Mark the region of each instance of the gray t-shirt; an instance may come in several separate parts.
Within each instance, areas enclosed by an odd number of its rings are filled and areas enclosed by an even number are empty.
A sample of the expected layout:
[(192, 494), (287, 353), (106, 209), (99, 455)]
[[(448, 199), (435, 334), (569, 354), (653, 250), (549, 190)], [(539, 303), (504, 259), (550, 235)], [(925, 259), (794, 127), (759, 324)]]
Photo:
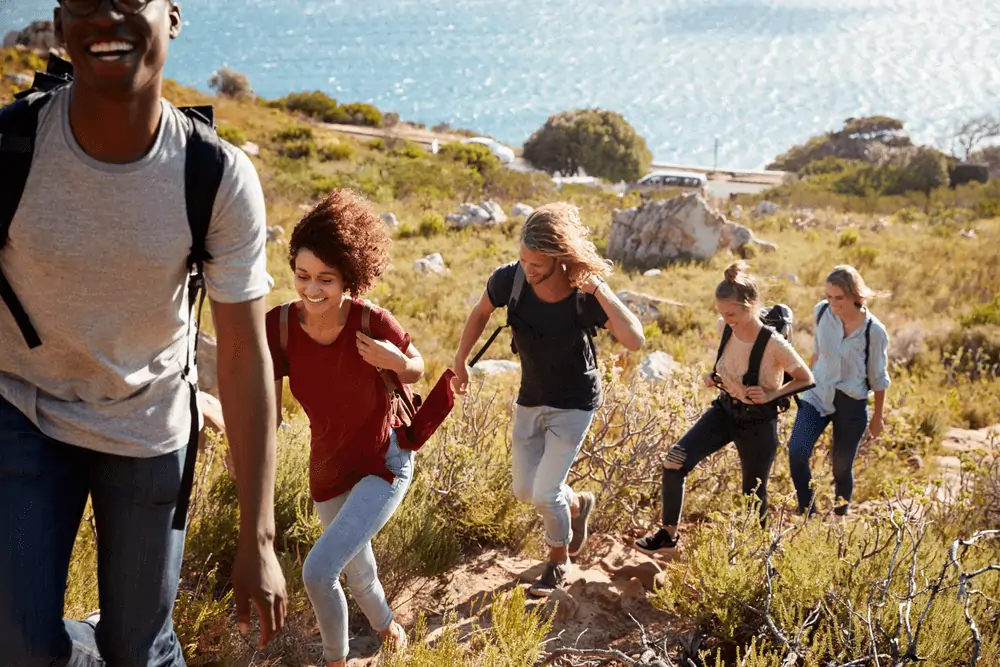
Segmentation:
[[(0, 255), (0, 266), (39, 334), (43, 345), (29, 350), (9, 310), (0, 302), (0, 394), (54, 440), (101, 452), (134, 457), (151, 457), (175, 451), (187, 443), (190, 427), (189, 393), (182, 374), (195, 329), (188, 336), (187, 267), (191, 236), (185, 208), (184, 167), (189, 119), (166, 101), (153, 148), (138, 162), (120, 165), (98, 162), (84, 153), (75, 140), (68, 119), (69, 87), (58, 91), (42, 111), (32, 169), (6, 244)], [(252, 162), (239, 150), (225, 143), (226, 165), (207, 238), (207, 249), (214, 259), (205, 265), (206, 293), (215, 301), (235, 304), (267, 294), (265, 206), (260, 182)]]

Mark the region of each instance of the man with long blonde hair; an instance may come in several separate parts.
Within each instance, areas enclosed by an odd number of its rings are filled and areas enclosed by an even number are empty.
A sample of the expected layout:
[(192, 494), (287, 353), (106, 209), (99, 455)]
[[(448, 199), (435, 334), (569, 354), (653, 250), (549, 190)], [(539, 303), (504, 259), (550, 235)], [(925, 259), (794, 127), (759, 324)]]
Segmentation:
[(562, 586), (569, 572), (570, 558), (581, 552), (587, 539), (588, 521), (596, 500), (591, 492), (574, 492), (565, 482), (603, 396), (594, 340), (598, 328), (607, 328), (619, 342), (635, 352), (645, 343), (641, 324), (604, 281), (612, 266), (600, 256), (579, 216), (578, 208), (566, 203), (554, 203), (537, 208), (526, 220), (520, 233), (520, 259), (494, 270), (480, 299), (467, 319), (455, 360), (456, 392), (466, 394), (470, 370), (467, 359), (496, 308), (507, 306), (507, 323), (513, 330), (513, 350), (520, 355), (522, 373), (513, 426), (513, 492), (519, 500), (534, 505), (542, 517), (550, 550), (543, 574), (528, 591), (543, 598)]

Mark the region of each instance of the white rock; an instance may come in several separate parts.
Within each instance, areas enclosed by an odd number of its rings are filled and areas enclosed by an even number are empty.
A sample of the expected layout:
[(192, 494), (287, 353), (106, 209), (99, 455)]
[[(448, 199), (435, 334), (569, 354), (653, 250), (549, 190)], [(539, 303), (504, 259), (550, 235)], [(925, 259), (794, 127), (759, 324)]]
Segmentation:
[(399, 222), (397, 218), (394, 213), (386, 213), (379, 216), (385, 225), (391, 229), (395, 229), (399, 226)]
[(655, 199), (646, 200), (640, 206), (614, 212), (607, 249), (607, 257), (626, 266), (641, 269), (660, 267), (672, 260), (680, 258), (703, 260), (711, 257), (721, 250), (735, 251), (752, 243), (765, 252), (773, 251), (777, 246), (756, 238), (750, 228), (730, 222), (698, 193), (688, 193), (667, 200)]
[(977, 239), (977, 233), (975, 229), (969, 229), (967, 230), (963, 230), (960, 232), (960, 236), (970, 239)]
[(773, 215), (780, 209), (779, 205), (769, 201), (763, 201), (756, 206), (753, 212), (753, 217), (761, 217)]
[(655, 351), (645, 357), (641, 363), (639, 369), (641, 377), (645, 380), (655, 382), (664, 381), (670, 377), (674, 371), (680, 368), (680, 365), (673, 359), (671, 355), (661, 351)]
[(414, 269), (417, 273), (426, 275), (431, 274), (444, 275), (447, 271), (443, 258), (440, 253), (432, 253), (432, 254), (414, 261)]
[(526, 218), (531, 215), (534, 211), (533, 207), (522, 203), (518, 203), (513, 206), (511, 213), (511, 216), (517, 218)]
[(662, 270), (657, 268), (649, 269), (642, 274), (647, 277), (657, 277), (662, 275)]
[(241, 148), (248, 156), (255, 157), (259, 156), (260, 152), (260, 148), (258, 144), (248, 141), (241, 146)]
[(446, 221), (456, 228), (462, 228), (473, 225), (489, 225), (502, 223), (507, 221), (507, 216), (499, 205), (491, 201), (486, 201), (479, 205), (464, 203), (460, 205), (459, 212), (446, 216)]
[(741, 219), (743, 213), (743, 209), (742, 205), (738, 204), (733, 208), (732, 214), (732, 218), (735, 220)]
[(506, 360), (480, 360), (472, 369), (474, 374), (494, 376), (492, 375), (513, 374), (520, 373), (520, 366), (518, 362)]

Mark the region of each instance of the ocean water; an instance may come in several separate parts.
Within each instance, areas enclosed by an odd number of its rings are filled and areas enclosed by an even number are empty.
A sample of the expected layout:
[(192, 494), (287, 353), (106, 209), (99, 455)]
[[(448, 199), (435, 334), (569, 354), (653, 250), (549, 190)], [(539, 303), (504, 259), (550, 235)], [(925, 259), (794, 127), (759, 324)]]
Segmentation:
[[(184, 30), (172, 47), (167, 75), (204, 90), (213, 71), (224, 64), (247, 74), (257, 94), (274, 98), (292, 91), (320, 89), (344, 102), (365, 100), (410, 120), (466, 127), (518, 146), (553, 113), (570, 108), (599, 107), (619, 111), (642, 133), (657, 160), (711, 166), (718, 141), (718, 165), (736, 168), (760, 168), (790, 146), (820, 132), (840, 127), (846, 117), (882, 113), (902, 119), (915, 140), (948, 148), (948, 135), (959, 121), (984, 113), (1000, 113), (1000, 14), (993, 0), (366, 0), (182, 0)], [(55, 0), (0, 0), (0, 28), (4, 31), (50, 15)]]

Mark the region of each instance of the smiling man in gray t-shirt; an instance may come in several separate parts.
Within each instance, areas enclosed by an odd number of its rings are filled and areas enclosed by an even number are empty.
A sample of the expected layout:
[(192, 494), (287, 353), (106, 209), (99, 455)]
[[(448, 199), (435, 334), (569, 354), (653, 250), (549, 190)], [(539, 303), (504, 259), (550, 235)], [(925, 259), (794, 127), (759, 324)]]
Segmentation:
[[(185, 664), (170, 620), (183, 554), (184, 531), (171, 529), (191, 430), (189, 378), (185, 376), (194, 336), (189, 307), (187, 259), (192, 247), (184, 169), (193, 121), (160, 97), (168, 42), (180, 33), (180, 10), (169, 0), (63, 0), (54, 15), (75, 67), (75, 82), (53, 92), (40, 113), (30, 173), (0, 257), (0, 268), (43, 344), (30, 348), (11, 311), (0, 304), (0, 541), (0, 643), (4, 664), (94, 666), (108, 664), (175, 666)], [(234, 582), (239, 622), (248, 624), (251, 599), (261, 614), (262, 644), (281, 628), (284, 612), (284, 580), (273, 551), (274, 432), (273, 385), (264, 332), (264, 297), (268, 291), (265, 255), (265, 206), (254, 164), (240, 151), (218, 140), (223, 167), (206, 239), (205, 283), (217, 334), (220, 395), (237, 469), (241, 522)], [(74, 540), (88, 495), (92, 498), (97, 529), (101, 613), (97, 622), (63, 621), (63, 594)]]

